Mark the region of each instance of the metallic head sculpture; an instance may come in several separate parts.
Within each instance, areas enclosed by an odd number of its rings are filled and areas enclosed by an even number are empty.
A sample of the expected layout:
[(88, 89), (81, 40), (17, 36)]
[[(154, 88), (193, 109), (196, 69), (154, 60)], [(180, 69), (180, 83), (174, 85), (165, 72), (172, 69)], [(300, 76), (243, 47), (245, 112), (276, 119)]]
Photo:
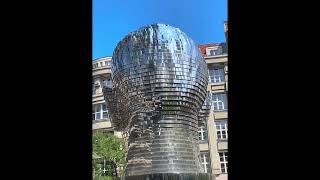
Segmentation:
[(126, 176), (130, 176), (163, 173), (203, 173), (199, 158), (200, 154), (198, 144), (198, 126), (203, 120), (201, 116), (205, 117), (203, 106), (207, 96), (207, 91), (208, 75), (207, 66), (195, 43), (184, 33), (178, 29), (165, 24), (154, 24), (142, 28), (134, 32), (129, 33), (117, 46), (113, 53), (112, 70), (113, 87), (105, 87), (104, 90), (105, 97), (113, 125), (116, 129), (129, 133), (127, 163), (125, 169)]

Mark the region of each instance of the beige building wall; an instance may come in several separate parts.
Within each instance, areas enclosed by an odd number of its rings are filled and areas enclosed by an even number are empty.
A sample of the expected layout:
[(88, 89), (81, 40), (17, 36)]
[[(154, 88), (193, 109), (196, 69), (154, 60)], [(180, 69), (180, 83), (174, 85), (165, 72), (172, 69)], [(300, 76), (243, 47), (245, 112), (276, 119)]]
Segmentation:
[[(228, 180), (228, 174), (221, 171), (220, 159), (219, 152), (228, 152), (228, 140), (226, 139), (222, 140), (217, 138), (217, 131), (215, 123), (222, 120), (227, 123), (228, 119), (228, 110), (222, 111), (215, 111), (214, 112), (212, 108), (210, 114), (207, 124), (208, 128), (208, 143), (211, 161), (212, 174), (216, 175), (216, 180)], [(205, 61), (207, 62), (209, 71), (215, 67), (219, 67), (223, 69), (224, 77), (224, 81), (220, 82), (212, 82), (210, 77), (209, 82), (207, 90), (213, 94), (225, 93), (227, 96), (228, 88), (228, 55), (225, 53), (217, 55), (210, 55), (210, 51), (219, 49), (213, 46), (219, 46), (219, 44), (212, 44), (214, 45), (209, 45), (206, 49), (202, 51), (204, 54)]]
[[(96, 105), (101, 104), (105, 104), (105, 102), (102, 91), (103, 81), (111, 78), (111, 65), (110, 63), (112, 58), (110, 57), (104, 57), (106, 58), (101, 58), (93, 61), (93, 87), (93, 94), (92, 99), (93, 107)], [(112, 127), (111, 122), (109, 118), (104, 118), (106, 119), (101, 118), (103, 119), (95, 120), (93, 118), (93, 122), (92, 126), (93, 130), (104, 129), (112, 130)]]
[(207, 123), (208, 137), (208, 145), (210, 150), (209, 150), (211, 161), (211, 163), (212, 173), (216, 175), (221, 173), (219, 159), (218, 149), (217, 138), (216, 130), (214, 120), (214, 113), (212, 109), (210, 111), (209, 118)]

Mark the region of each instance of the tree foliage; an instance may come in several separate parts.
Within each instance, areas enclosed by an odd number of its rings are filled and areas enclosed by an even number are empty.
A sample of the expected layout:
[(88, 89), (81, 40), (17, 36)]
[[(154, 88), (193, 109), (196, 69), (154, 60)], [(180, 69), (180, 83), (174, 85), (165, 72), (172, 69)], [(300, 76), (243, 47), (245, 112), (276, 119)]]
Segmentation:
[[(125, 162), (125, 157), (126, 153), (123, 147), (123, 140), (111, 134), (106, 134), (101, 131), (97, 131), (93, 133), (93, 153), (92, 153), (94, 177), (101, 173), (100, 171), (102, 167), (101, 166), (98, 162), (104, 159), (108, 161), (110, 161), (114, 163), (118, 166), (124, 164)], [(110, 167), (109, 171), (113, 168), (111, 167)]]

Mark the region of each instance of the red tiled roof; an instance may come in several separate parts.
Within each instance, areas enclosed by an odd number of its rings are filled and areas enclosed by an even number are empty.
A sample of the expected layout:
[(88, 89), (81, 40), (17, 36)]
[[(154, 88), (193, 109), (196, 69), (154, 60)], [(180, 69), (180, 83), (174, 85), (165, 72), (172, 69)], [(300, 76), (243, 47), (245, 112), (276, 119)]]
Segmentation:
[(212, 43), (208, 44), (204, 44), (198, 45), (198, 47), (200, 51), (203, 55), (206, 55), (206, 49), (207, 47), (218, 46), (222, 44), (223, 43)]

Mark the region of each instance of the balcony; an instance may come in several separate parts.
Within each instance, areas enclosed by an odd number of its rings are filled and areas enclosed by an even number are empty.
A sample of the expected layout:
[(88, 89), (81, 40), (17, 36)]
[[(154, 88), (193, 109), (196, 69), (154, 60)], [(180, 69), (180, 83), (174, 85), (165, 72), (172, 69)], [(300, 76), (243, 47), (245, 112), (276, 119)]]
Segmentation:
[(224, 57), (229, 55), (226, 53), (219, 53), (217, 54), (209, 54), (205, 56), (207, 57)]
[(107, 57), (105, 58), (101, 58), (94, 61), (93, 62), (93, 76), (101, 75), (109, 73), (111, 73), (111, 59), (112, 61), (111, 57)]
[(107, 118), (99, 119), (94, 120), (93, 118), (92, 123), (97, 123), (106, 121), (110, 121), (109, 115), (109, 113)]
[(96, 69), (100, 69), (105, 67), (109, 67), (110, 69), (111, 65), (111, 62), (112, 58), (110, 57), (104, 57), (106, 58), (101, 58), (93, 61), (93, 67), (94, 71)]
[(109, 119), (103, 119), (99, 120), (93, 120), (93, 122), (92, 126), (93, 130), (100, 129), (110, 128), (112, 127), (111, 122)]
[(216, 57), (227, 56), (227, 48), (226, 43), (222, 43), (218, 44), (209, 46), (206, 47), (206, 53), (205, 53), (207, 57)]

